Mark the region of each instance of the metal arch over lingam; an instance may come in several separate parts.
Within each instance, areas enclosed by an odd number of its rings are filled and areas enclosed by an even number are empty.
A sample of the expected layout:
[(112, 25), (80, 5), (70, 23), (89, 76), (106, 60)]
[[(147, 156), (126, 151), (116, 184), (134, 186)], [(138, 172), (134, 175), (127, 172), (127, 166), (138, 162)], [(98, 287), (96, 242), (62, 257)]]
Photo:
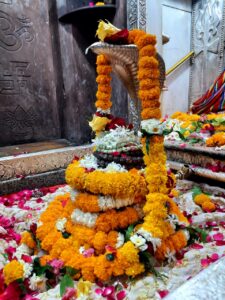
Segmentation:
[[(97, 42), (89, 46), (86, 50), (86, 54), (90, 48), (95, 54), (101, 54), (105, 55), (110, 62), (114, 72), (119, 78), (123, 83), (127, 90), (130, 97), (129, 106), (129, 118), (132, 123), (134, 127), (134, 131), (137, 133), (139, 129), (140, 125), (140, 101), (138, 101), (138, 97), (139, 83), (137, 76), (138, 70), (138, 61), (139, 55), (137, 46), (133, 44), (129, 45), (114, 45), (103, 42)], [(164, 86), (165, 76), (165, 65), (164, 61), (158, 53), (156, 57), (159, 61), (160, 79), (159, 77), (161, 90)]]
[[(112, 68), (115, 73), (120, 79), (126, 87), (129, 94), (132, 99), (138, 99), (138, 92), (139, 84), (137, 76), (138, 70), (138, 59), (139, 55), (137, 46), (133, 44), (129, 45), (112, 45), (107, 43), (101, 42), (96, 42), (86, 49), (86, 53), (90, 49), (97, 54), (104, 54), (111, 63)], [(156, 57), (159, 62), (160, 78), (160, 86), (162, 90), (164, 84), (165, 78), (165, 65), (164, 61), (158, 53)]]

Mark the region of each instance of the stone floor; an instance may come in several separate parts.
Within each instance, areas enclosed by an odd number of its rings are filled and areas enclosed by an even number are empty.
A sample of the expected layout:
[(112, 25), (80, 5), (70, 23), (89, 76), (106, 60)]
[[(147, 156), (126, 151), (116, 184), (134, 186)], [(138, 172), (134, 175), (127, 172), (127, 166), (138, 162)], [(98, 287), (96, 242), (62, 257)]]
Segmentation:
[(1, 147), (0, 150), (0, 158), (10, 156), (16, 156), (18, 155), (31, 153), (48, 150), (57, 149), (66, 147), (71, 146), (71, 144), (68, 140), (64, 139), (59, 139), (55, 140), (51, 140), (49, 141), (32, 143), (24, 144), (9, 146)]

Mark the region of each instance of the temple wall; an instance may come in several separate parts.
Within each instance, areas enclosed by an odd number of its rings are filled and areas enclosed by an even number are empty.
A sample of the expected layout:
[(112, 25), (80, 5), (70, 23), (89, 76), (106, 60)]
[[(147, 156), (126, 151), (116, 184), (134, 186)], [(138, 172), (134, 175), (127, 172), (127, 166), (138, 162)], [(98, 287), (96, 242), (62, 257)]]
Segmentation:
[(190, 86), (190, 91), (189, 104), (201, 97), (210, 87), (213, 82), (223, 70), (225, 65), (224, 62), (224, 53), (225, 33), (224, 29), (225, 25), (225, 0), (200, 0), (198, 1), (193, 1), (192, 26), (192, 48), (195, 52), (195, 58), (191, 69)]
[[(91, 53), (85, 56), (85, 48), (95, 41), (95, 32), (98, 23), (89, 24), (88, 16), (84, 21), (93, 29), (93, 36), (87, 35), (87, 31), (76, 25), (60, 23), (57, 18), (75, 8), (78, 1), (68, 0), (0, 0), (0, 146), (14, 144), (49, 140), (53, 139), (66, 138), (77, 146), (91, 141), (91, 130), (87, 124), (95, 110), (94, 104), (95, 100), (95, 94), (97, 89), (95, 67), (96, 56)], [(119, 80), (113, 78), (113, 97), (114, 106), (113, 111), (116, 115), (127, 118), (127, 95)], [(126, 2), (118, 0), (115, 24), (120, 27), (126, 27)], [(104, 19), (104, 14), (98, 18)], [(84, 1), (79, 1), (83, 5)]]
[(1, 0), (0, 3), (0, 145), (20, 143), (24, 142), (58, 138), (61, 137), (59, 103), (60, 94), (59, 90), (61, 86), (59, 65), (57, 64), (58, 56), (56, 50), (55, 52), (53, 31), (51, 25), (51, 16), (48, 12), (53, 9), (47, 0)]
[[(165, 61), (166, 69), (167, 70), (175, 64), (179, 60), (190, 52), (191, 44), (191, 18), (192, 4), (190, 0), (174, 1), (176, 0), (162, 0), (162, 32), (170, 37), (169, 42), (162, 47), (162, 55)], [(187, 61), (179, 68), (169, 75), (167, 77), (165, 84), (165, 89), (162, 96), (162, 106), (163, 114), (171, 115), (174, 111), (187, 111), (188, 109), (189, 86), (190, 68), (190, 61)]]

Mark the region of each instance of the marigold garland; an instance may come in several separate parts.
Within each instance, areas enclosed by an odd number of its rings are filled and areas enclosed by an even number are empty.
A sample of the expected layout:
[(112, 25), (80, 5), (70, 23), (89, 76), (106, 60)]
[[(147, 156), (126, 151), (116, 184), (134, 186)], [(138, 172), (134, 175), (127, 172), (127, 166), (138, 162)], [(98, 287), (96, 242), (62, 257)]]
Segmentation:
[(75, 161), (67, 167), (66, 172), (66, 182), (72, 187), (79, 190), (85, 190), (91, 193), (96, 194), (110, 195), (116, 198), (123, 198), (143, 196), (146, 194), (146, 185), (144, 177), (137, 170), (133, 169), (126, 173), (107, 173), (100, 171), (96, 170), (92, 172), (86, 172), (85, 168), (81, 167), (78, 161)]
[(105, 211), (109, 209), (125, 207), (126, 206), (142, 202), (144, 201), (144, 197), (129, 198), (119, 199), (113, 198), (108, 196), (104, 198), (103, 196), (95, 195), (88, 193), (79, 193), (76, 197), (74, 201), (75, 201), (75, 207), (83, 211), (83, 212), (87, 212), (96, 213), (101, 211)]

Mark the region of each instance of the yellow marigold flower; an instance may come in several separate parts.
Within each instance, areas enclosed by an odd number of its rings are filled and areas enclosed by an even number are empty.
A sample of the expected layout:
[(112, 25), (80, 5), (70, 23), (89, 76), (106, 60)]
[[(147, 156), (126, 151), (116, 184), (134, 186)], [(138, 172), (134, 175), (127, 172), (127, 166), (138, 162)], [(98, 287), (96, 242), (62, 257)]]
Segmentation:
[(18, 279), (19, 279), (23, 278), (24, 272), (23, 265), (16, 260), (12, 260), (12, 261), (8, 263), (8, 264), (4, 266), (3, 270), (4, 280), (5, 284), (8, 285), (12, 282)]
[(186, 139), (190, 134), (190, 131), (186, 130), (183, 134), (183, 135)]
[(97, 6), (104, 6), (106, 4), (103, 2), (98, 2), (94, 5)]
[(203, 211), (209, 212), (208, 211), (212, 212), (216, 210), (216, 207), (214, 203), (210, 201), (205, 201), (202, 203), (202, 207)]
[(137, 264), (134, 264), (128, 268), (127, 267), (125, 274), (126, 272), (126, 275), (130, 276), (135, 277), (140, 274), (144, 272), (145, 270), (145, 269), (144, 265), (140, 263), (135, 263)]
[(210, 201), (210, 197), (208, 195), (201, 193), (203, 194), (196, 195), (194, 199), (194, 201), (197, 205), (201, 205), (205, 202), (207, 201), (208, 202)]
[(217, 126), (214, 126), (216, 132), (217, 131), (225, 131), (225, 125), (221, 125)]
[(89, 122), (89, 126), (91, 127), (94, 132), (98, 133), (104, 130), (106, 126), (110, 121), (109, 119), (105, 117), (101, 117), (94, 115), (94, 116), (91, 122)]
[(138, 250), (135, 247), (131, 241), (127, 241), (122, 247), (118, 249), (118, 257), (122, 256), (121, 260), (127, 261), (130, 264), (134, 264), (139, 262)]
[(105, 38), (110, 36), (120, 31), (120, 29), (116, 27), (108, 21), (107, 22), (107, 23), (103, 21), (100, 21), (98, 27), (96, 34), (101, 41), (104, 41)]
[(36, 247), (36, 243), (33, 238), (30, 232), (27, 231), (23, 233), (21, 238), (21, 242), (19, 243), (23, 244), (22, 243), (26, 244), (29, 248), (34, 249)]
[(83, 295), (87, 296), (89, 294), (92, 284), (91, 282), (87, 281), (83, 281), (83, 279), (80, 279), (77, 284), (77, 288), (78, 296), (79, 297)]
[(209, 147), (221, 146), (225, 145), (225, 132), (218, 132), (220, 133), (216, 133), (210, 137), (206, 140), (206, 145)]

